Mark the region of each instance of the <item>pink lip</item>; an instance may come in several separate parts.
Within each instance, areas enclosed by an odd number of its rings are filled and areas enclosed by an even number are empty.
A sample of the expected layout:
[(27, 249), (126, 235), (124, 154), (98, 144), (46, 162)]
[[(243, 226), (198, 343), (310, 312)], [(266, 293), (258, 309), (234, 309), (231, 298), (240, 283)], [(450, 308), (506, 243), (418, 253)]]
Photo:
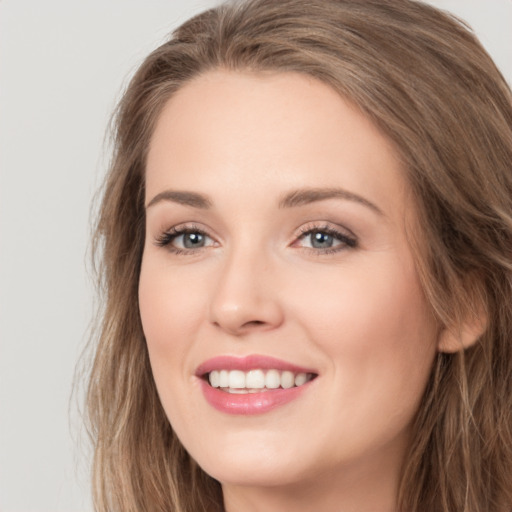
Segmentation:
[(287, 389), (276, 389), (263, 391), (258, 393), (236, 394), (229, 393), (218, 388), (214, 388), (204, 379), (204, 375), (214, 370), (231, 370), (235, 369), (246, 371), (253, 369), (276, 369), (282, 371), (291, 371), (295, 373), (316, 373), (310, 369), (294, 365), (284, 361), (266, 356), (256, 355), (251, 355), (246, 357), (220, 356), (209, 360), (201, 364), (196, 371), (196, 376), (200, 378), (201, 389), (207, 402), (216, 409), (227, 414), (244, 415), (262, 414), (288, 403), (302, 395), (313, 381), (309, 381), (304, 385)]
[(298, 366), (276, 358), (260, 355), (250, 355), (245, 357), (225, 356), (221, 356), (210, 359), (201, 364), (195, 372), (196, 376), (201, 377), (214, 370), (237, 370), (248, 371), (254, 369), (276, 369), (282, 371), (291, 371), (295, 373), (316, 373), (314, 370)]

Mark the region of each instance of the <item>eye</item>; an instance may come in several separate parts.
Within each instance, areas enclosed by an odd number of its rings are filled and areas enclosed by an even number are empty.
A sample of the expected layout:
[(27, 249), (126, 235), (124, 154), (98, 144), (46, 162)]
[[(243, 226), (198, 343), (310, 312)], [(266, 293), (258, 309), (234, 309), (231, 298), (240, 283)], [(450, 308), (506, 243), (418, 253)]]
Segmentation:
[(176, 245), (180, 245), (184, 248), (191, 249), (195, 248), (204, 247), (206, 243), (208, 237), (202, 233), (198, 232), (186, 232), (180, 235), (179, 235), (174, 238), (174, 242)]
[(330, 226), (318, 227), (312, 227), (308, 226), (302, 229), (296, 245), (322, 253), (330, 253), (349, 248), (353, 248), (357, 246), (357, 240), (354, 235), (342, 232)]
[(325, 232), (319, 231), (315, 231), (310, 233), (306, 238), (309, 239), (310, 245), (313, 248), (321, 249), (330, 248), (340, 243), (333, 235)]
[(171, 252), (180, 253), (189, 252), (214, 245), (215, 241), (202, 230), (194, 227), (183, 227), (185, 228), (175, 227), (159, 235), (155, 241), (156, 245), (168, 248)]

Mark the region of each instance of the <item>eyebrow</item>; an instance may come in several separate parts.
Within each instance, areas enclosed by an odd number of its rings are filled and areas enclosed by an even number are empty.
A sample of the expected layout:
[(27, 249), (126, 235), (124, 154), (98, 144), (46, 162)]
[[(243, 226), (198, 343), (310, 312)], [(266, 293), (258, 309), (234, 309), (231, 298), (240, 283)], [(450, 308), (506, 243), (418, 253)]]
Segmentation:
[(319, 201), (331, 199), (340, 199), (358, 203), (369, 208), (379, 215), (384, 215), (381, 209), (379, 208), (373, 203), (363, 197), (340, 188), (307, 188), (303, 189), (298, 189), (287, 194), (280, 200), (279, 205), (280, 208), (286, 208), (297, 207)]
[[(358, 195), (340, 188), (304, 188), (292, 191), (288, 193), (281, 198), (278, 204), (279, 208), (293, 208), (320, 201), (331, 199), (340, 199), (358, 203), (369, 208), (379, 215), (384, 215), (381, 209), (368, 200)], [(213, 205), (212, 200), (207, 196), (199, 193), (188, 191), (165, 190), (152, 198), (150, 202), (146, 205), (146, 209), (162, 201), (168, 201), (187, 206), (200, 209), (210, 209)]]
[(199, 209), (208, 209), (212, 207), (212, 201), (206, 196), (195, 192), (183, 191), (166, 190), (156, 195), (146, 206), (146, 209), (162, 201), (169, 201)]

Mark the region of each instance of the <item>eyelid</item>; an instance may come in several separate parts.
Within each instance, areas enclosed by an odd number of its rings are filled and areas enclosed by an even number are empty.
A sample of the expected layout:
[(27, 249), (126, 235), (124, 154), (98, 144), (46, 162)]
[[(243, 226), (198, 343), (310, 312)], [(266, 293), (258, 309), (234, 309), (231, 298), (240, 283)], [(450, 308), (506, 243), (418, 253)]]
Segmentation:
[(325, 221), (321, 222), (310, 222), (300, 227), (298, 232), (295, 236), (292, 246), (295, 246), (299, 241), (304, 239), (308, 235), (315, 232), (323, 232), (332, 236), (341, 242), (341, 243), (333, 247), (325, 248), (302, 247), (302, 249), (307, 250), (317, 255), (326, 254), (330, 254), (349, 249), (357, 248), (358, 244), (358, 238), (352, 231), (344, 227)]
[(193, 223), (182, 223), (184, 224), (179, 224), (163, 231), (154, 238), (155, 245), (165, 248), (171, 252), (178, 254), (188, 253), (189, 254), (194, 253), (207, 248), (214, 244), (206, 246), (194, 248), (182, 248), (173, 246), (172, 244), (175, 239), (189, 233), (198, 233), (208, 238), (217, 243), (214, 237), (209, 234), (207, 230)]
[[(290, 247), (298, 247), (317, 255), (336, 253), (345, 250), (354, 248), (358, 246), (358, 238), (349, 229), (327, 221), (314, 221), (302, 225), (296, 232)], [(156, 246), (164, 248), (175, 254), (197, 254), (198, 252), (213, 246), (218, 246), (218, 241), (210, 234), (208, 230), (194, 223), (183, 223), (172, 227), (162, 232), (153, 239)], [(300, 247), (299, 242), (314, 232), (325, 233), (333, 237), (340, 242), (332, 247), (321, 248), (309, 247)], [(194, 248), (178, 247), (173, 245), (174, 240), (179, 237), (189, 233), (198, 233), (214, 242), (204, 246)]]

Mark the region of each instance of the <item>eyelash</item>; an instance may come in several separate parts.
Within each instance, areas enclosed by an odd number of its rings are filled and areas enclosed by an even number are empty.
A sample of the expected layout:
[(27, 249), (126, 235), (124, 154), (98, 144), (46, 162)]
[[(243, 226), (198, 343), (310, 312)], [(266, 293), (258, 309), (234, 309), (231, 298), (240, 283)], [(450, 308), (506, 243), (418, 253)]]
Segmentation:
[(179, 236), (193, 233), (203, 235), (201, 236), (210, 237), (205, 231), (198, 227), (193, 225), (184, 227), (174, 227), (160, 234), (155, 240), (155, 244), (160, 247), (166, 247), (171, 252), (178, 255), (195, 253), (197, 250), (203, 248), (193, 249), (183, 249), (172, 246), (172, 242)]
[(307, 225), (301, 228), (299, 232), (298, 240), (301, 240), (314, 233), (320, 233), (329, 235), (342, 243), (340, 245), (330, 248), (317, 249), (310, 247), (306, 247), (305, 249), (317, 255), (325, 255), (337, 253), (344, 250), (357, 248), (358, 244), (357, 238), (351, 234), (344, 233), (328, 225), (321, 225), (323, 226), (315, 225)]
[[(316, 255), (324, 255), (336, 253), (344, 250), (357, 248), (358, 242), (356, 237), (339, 231), (328, 225), (306, 225), (300, 229), (299, 233), (296, 239), (301, 240), (314, 233), (322, 233), (331, 236), (342, 243), (340, 245), (330, 248), (317, 249), (310, 247), (303, 248)], [(193, 225), (183, 227), (174, 227), (160, 234), (155, 240), (155, 244), (159, 247), (164, 247), (174, 254), (178, 255), (197, 254), (197, 251), (206, 247), (184, 249), (172, 246), (172, 242), (181, 235), (192, 234), (198, 234), (210, 238), (208, 234), (202, 229)]]

